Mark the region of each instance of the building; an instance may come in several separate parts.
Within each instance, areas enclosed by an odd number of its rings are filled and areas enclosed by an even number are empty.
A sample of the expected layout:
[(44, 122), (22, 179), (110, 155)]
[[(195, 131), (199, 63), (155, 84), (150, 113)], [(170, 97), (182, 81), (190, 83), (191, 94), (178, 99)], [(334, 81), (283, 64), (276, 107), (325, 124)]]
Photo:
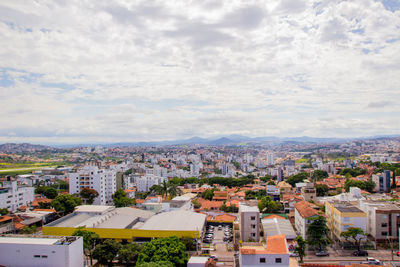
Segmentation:
[(331, 232), (332, 238), (335, 238), (337, 240), (344, 240), (340, 237), (340, 233), (346, 231), (351, 227), (355, 227), (360, 228), (364, 231), (367, 232), (366, 226), (367, 222), (367, 218), (366, 213), (359, 209), (359, 208), (347, 203), (333, 203), (325, 202), (325, 211), (327, 219), (327, 225)]
[(271, 236), (284, 235), (287, 240), (294, 240), (297, 236), (289, 220), (288, 220), (283, 217), (275, 216), (272, 218), (265, 218), (261, 220), (262, 228), (263, 226), (264, 236), (268, 237)]
[(13, 181), (8, 177), (6, 181), (4, 181), (2, 187), (0, 187), (0, 208), (6, 208), (10, 211), (14, 212), (21, 206), (28, 206), (34, 199), (34, 187), (26, 186), (18, 186), (17, 181)]
[(100, 169), (99, 167), (92, 165), (86, 165), (79, 169), (74, 173), (69, 173), (69, 194), (77, 194), (84, 188), (88, 188), (93, 189), (99, 193), (99, 196), (95, 198), (93, 204), (100, 205), (113, 204), (112, 197), (116, 190), (116, 171), (109, 169)]
[(305, 240), (307, 237), (307, 231), (308, 225), (312, 222), (312, 218), (314, 218), (318, 216), (318, 210), (314, 209), (314, 205), (307, 201), (301, 201), (294, 204), (295, 212), (295, 225), (296, 229)]
[(239, 204), (239, 224), (241, 240), (243, 241), (247, 241), (250, 239), (252, 239), (258, 242), (260, 237), (260, 214), (259, 210), (257, 206), (249, 206), (241, 204)]
[(77, 207), (73, 213), (63, 217), (44, 226), (42, 232), (46, 235), (54, 235), (58, 236), (65, 235), (70, 235), (79, 227), (85, 226), (89, 231), (96, 232), (102, 238), (110, 238), (131, 241), (136, 238), (151, 238), (168, 237), (174, 235), (180, 237), (200, 238), (203, 232), (206, 221), (206, 215), (185, 210), (179, 210), (154, 214), (154, 212), (128, 207), (120, 208), (116, 208), (112, 206), (86, 205), (82, 205)]
[(313, 183), (306, 183), (305, 187), (302, 187), (301, 190), (301, 194), (304, 199), (304, 200), (308, 201), (312, 200), (313, 202), (316, 198), (316, 190)]
[(152, 186), (161, 184), (166, 179), (160, 176), (156, 176), (151, 174), (147, 174), (147, 175), (136, 179), (136, 183), (137, 191), (140, 192), (144, 192), (149, 191)]
[(389, 170), (385, 170), (384, 172), (380, 174), (376, 174), (372, 175), (372, 180), (375, 182), (376, 186), (375, 188), (377, 192), (390, 192), (391, 190), (391, 173)]
[(387, 242), (389, 237), (393, 239), (398, 240), (399, 235), (398, 230), (400, 227), (400, 209), (397, 205), (390, 203), (386, 201), (360, 201), (360, 209), (364, 211), (367, 215), (367, 232), (378, 242)]
[(292, 190), (292, 186), (288, 183), (286, 181), (282, 181), (278, 183), (277, 186), (279, 189), (280, 193), (291, 192)]
[(11, 235), (0, 237), (0, 264), (5, 266), (14, 267), (36, 266), (39, 267), (75, 267), (84, 266), (83, 245), (83, 241), (82, 237), (65, 237), (57, 238), (40, 236), (42, 237), (32, 237)]
[(253, 246), (242, 246), (240, 250), (239, 260), (241, 267), (268, 266), (289, 266), (290, 262), (289, 254), (286, 239), (284, 235), (278, 235), (276, 236), (271, 236), (267, 237), (266, 247), (261, 245), (257, 244)]
[(4, 216), (0, 216), (0, 234), (6, 233), (10, 233), (14, 231), (15, 229), (13, 219), (13, 217), (6, 215)]

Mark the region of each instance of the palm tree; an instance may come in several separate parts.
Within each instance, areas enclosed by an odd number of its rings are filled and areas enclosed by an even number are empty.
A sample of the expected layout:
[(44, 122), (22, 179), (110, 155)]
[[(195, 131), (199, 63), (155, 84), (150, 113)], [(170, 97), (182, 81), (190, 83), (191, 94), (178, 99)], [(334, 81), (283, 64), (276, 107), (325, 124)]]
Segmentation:
[(177, 196), (177, 195), (181, 195), (182, 192), (181, 191), (179, 187), (178, 189), (177, 185), (171, 184), (170, 184), (168, 188), (168, 192), (170, 199), (171, 199)]

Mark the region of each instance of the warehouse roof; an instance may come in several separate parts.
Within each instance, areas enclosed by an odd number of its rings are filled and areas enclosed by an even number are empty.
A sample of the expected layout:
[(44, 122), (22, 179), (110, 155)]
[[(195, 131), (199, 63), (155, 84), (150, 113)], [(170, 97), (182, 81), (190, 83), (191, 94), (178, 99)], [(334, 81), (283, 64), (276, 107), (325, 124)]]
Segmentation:
[(147, 220), (144, 224), (140, 229), (151, 230), (173, 230), (200, 231), (202, 230), (206, 221), (206, 215), (204, 214), (194, 212), (185, 210), (177, 210), (175, 211), (165, 212), (156, 215)]
[(273, 236), (284, 234), (286, 237), (286, 239), (293, 239), (297, 236), (289, 220), (283, 219), (271, 218), (273, 219), (265, 219), (261, 220), (265, 235), (266, 236), (268, 237)]

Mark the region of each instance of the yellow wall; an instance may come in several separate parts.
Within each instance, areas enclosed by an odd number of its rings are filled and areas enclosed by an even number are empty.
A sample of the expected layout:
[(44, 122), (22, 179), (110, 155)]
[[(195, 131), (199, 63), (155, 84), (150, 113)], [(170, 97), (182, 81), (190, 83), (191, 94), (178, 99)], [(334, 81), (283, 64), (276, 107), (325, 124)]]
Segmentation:
[[(121, 229), (99, 228), (84, 228), (90, 231), (97, 233), (101, 238), (124, 239), (131, 240), (134, 238), (156, 238), (167, 237), (172, 236), (183, 237), (200, 238), (200, 231), (178, 231), (156, 230), (128, 229)], [(42, 229), (43, 235), (68, 236), (72, 235), (76, 228), (66, 227), (48, 227), (44, 226)]]

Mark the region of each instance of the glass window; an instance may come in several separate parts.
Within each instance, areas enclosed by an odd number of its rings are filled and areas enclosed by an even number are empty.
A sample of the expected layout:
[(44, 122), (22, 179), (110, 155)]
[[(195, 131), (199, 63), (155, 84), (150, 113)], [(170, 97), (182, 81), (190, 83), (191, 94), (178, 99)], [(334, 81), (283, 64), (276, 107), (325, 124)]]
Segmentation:
[(275, 261), (277, 263), (282, 263), (282, 259), (280, 258), (276, 258)]
[(265, 263), (266, 261), (266, 259), (264, 258), (260, 258), (259, 262), (261, 263)]

